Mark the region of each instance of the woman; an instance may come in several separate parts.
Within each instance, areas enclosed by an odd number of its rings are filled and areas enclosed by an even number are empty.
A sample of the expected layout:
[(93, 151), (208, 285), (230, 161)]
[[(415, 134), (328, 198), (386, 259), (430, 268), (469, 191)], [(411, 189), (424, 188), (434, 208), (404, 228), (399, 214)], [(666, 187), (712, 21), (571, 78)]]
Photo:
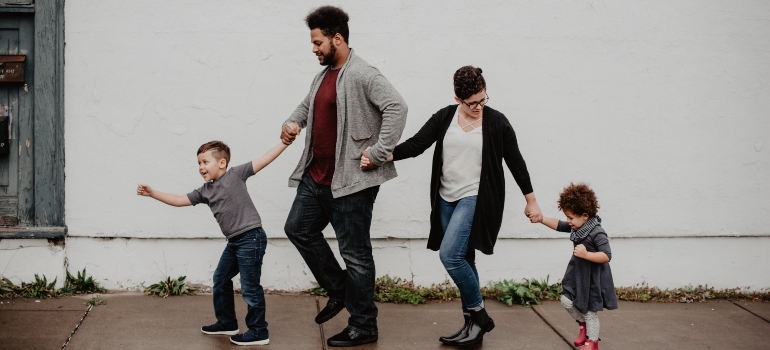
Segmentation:
[[(414, 136), (397, 146), (387, 161), (395, 161), (420, 155), (435, 142), (436, 146), (433, 158), (430, 198), (432, 203), (431, 218), (431, 228), (427, 248), (439, 251), (442, 263), (460, 291), (465, 324), (459, 331), (452, 335), (440, 337), (441, 342), (448, 345), (466, 345), (482, 343), (484, 334), (494, 329), (494, 323), (485, 310), (480, 290), (478, 273), (475, 266), (475, 249), (491, 255), (501, 225), (505, 196), (505, 184), (502, 163), (503, 158), (526, 199), (525, 215), (533, 222), (539, 222), (542, 214), (535, 198), (526, 165), (519, 151), (514, 131), (505, 115), (485, 105), (489, 99), (486, 90), (486, 84), (480, 68), (466, 66), (457, 70), (454, 76), (455, 101), (459, 104), (448, 106), (436, 112)], [(375, 167), (369, 160), (364, 150), (360, 168), (366, 170)]]

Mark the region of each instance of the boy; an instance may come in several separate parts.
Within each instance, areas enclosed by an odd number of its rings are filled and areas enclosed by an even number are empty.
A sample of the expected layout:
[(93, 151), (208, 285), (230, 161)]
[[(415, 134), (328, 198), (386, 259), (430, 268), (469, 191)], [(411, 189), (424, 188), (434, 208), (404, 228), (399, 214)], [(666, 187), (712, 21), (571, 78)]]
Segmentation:
[[(220, 141), (212, 141), (200, 146), (197, 155), (200, 174), (206, 182), (203, 186), (185, 195), (176, 195), (153, 190), (149, 185), (138, 184), (137, 194), (154, 198), (164, 203), (177, 207), (195, 205), (203, 202), (210, 207), (228, 242), (223, 252), (213, 277), (214, 283), (213, 294), (214, 308), (217, 322), (201, 329), (204, 334), (220, 334), (231, 335), (230, 341), (239, 345), (269, 345), (269, 337), (265, 315), (265, 305), (264, 292), (260, 282), (262, 260), (266, 247), (266, 236), (261, 224), (261, 219), (247, 190), (246, 180), (261, 170), (279, 156), (289, 145), (281, 143), (272, 148), (261, 157), (249, 162), (227, 170), (230, 158), (230, 148)], [(242, 295), (248, 306), (246, 318), (247, 332), (239, 334), (234, 305), (234, 298), (232, 278), (240, 272)]]

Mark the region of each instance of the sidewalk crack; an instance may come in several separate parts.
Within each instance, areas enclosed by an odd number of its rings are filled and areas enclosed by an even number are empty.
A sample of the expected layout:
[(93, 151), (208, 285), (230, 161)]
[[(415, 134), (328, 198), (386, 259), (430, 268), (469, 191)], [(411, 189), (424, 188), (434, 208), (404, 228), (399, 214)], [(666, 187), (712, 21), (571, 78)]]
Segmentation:
[(568, 346), (568, 347), (572, 349), (576, 349), (570, 341), (569, 341), (563, 336), (538, 312), (535, 308), (530, 306), (530, 310), (531, 308), (543, 322), (551, 328), (553, 332), (557, 334)]
[(763, 320), (766, 322), (770, 323), (770, 320), (769, 320), (758, 314), (751, 311), (732, 300), (728, 300), (732, 303), (742, 309)]
[(60, 349), (61, 350), (65, 349), (72, 338), (90, 312), (93, 306), (93, 304), (89, 304), (83, 316), (73, 330)]
[[(318, 324), (319, 328), (321, 340), (322, 350), (327, 350), (326, 341), (323, 326), (323, 324)], [(320, 305), (319, 296), (316, 296), (315, 298), (317, 313), (320, 313)]]

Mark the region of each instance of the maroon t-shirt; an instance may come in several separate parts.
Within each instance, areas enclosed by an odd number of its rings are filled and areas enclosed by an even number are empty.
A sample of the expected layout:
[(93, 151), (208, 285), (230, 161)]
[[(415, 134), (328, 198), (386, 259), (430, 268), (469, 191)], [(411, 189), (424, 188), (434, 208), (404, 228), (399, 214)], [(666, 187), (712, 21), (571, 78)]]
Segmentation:
[(328, 70), (325, 75), (314, 99), (313, 131), (312, 144), (313, 159), (308, 169), (309, 174), (315, 182), (321, 185), (330, 186), (333, 178), (335, 167), (335, 158), (337, 135), (337, 101), (336, 81), (340, 69)]

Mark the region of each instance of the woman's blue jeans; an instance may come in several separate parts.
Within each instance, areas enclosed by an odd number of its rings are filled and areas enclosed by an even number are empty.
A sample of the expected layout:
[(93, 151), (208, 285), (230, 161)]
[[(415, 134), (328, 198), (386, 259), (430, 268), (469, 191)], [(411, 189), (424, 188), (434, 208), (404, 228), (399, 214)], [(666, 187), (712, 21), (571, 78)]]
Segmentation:
[(444, 234), (439, 251), (440, 259), (453, 281), (457, 286), (460, 292), (463, 310), (465, 313), (480, 306), (483, 300), (480, 291), (479, 278), (475, 263), (475, 250), (469, 248), (469, 239), (475, 211), (477, 196), (466, 197), (454, 202), (448, 202), (439, 196), (439, 207), (441, 223)]
[(233, 279), (239, 272), (240, 274), (242, 296), (247, 305), (246, 325), (252, 333), (261, 338), (268, 338), (267, 323), (265, 319), (265, 311), (266, 307), (263, 288), (260, 283), (262, 262), (267, 242), (265, 231), (260, 227), (248, 231), (228, 241), (213, 276), (214, 285), (213, 292), (214, 309), (218, 323), (228, 329), (238, 329), (234, 303)]

